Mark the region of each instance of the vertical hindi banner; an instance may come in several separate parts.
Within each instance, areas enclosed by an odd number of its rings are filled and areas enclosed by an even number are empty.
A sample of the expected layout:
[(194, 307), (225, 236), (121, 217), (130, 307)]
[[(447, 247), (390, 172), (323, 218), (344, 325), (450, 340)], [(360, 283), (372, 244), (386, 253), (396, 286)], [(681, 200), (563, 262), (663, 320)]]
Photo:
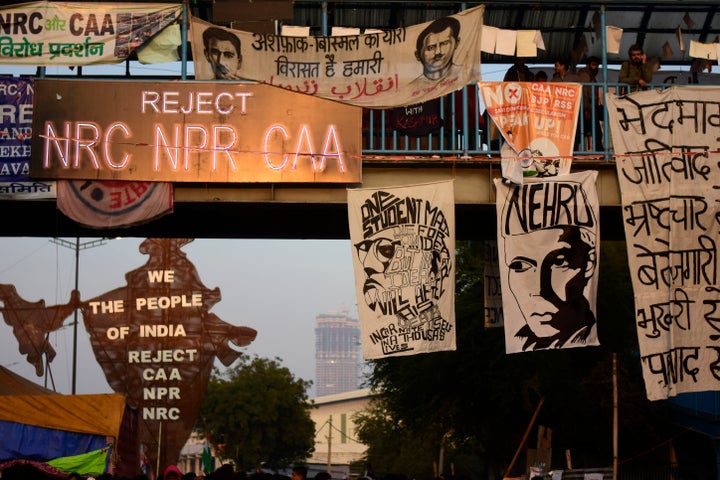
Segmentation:
[(480, 80), (481, 36), (484, 9), (482, 5), (451, 16), (418, 25), (358, 35), (327, 37), (295, 37), (245, 32), (219, 27), (193, 17), (190, 22), (195, 74), (196, 79), (253, 80), (301, 93), (314, 95), (345, 103), (374, 108), (387, 108), (415, 104), (443, 96), (464, 86)]
[(350, 234), (363, 353), (364, 359), (372, 359), (456, 349), (455, 301), (455, 245), (454, 188), (452, 180), (433, 183), (375, 189), (348, 189), (348, 207)]
[(140, 48), (163, 29), (176, 21), (182, 9), (182, 4), (150, 3), (107, 3), (39, 1), (8, 6), (0, 9), (0, 63), (45, 66), (67, 65), (72, 66), (118, 63), (128, 58), (132, 52)]
[(720, 88), (692, 86), (636, 92), (622, 97), (608, 96), (608, 111), (622, 201), (623, 217), (635, 302), (636, 324), (647, 397), (651, 400), (665, 399), (686, 392), (720, 390), (720, 291), (717, 274), (718, 258), (720, 183)]
[(483, 82), (479, 84), (483, 101), (490, 116), (507, 143), (503, 146), (501, 167), (503, 177), (515, 184), (522, 184), (525, 178), (534, 177), (548, 177), (570, 173), (582, 90), (581, 84), (572, 83), (530, 82)]
[(533, 179), (522, 185), (508, 185), (500, 179), (494, 179), (497, 190), (498, 250), (506, 347), (507, 353), (598, 345), (596, 317), (596, 302), (598, 279), (599, 241), (599, 207), (596, 188), (597, 171), (588, 171), (545, 179)]

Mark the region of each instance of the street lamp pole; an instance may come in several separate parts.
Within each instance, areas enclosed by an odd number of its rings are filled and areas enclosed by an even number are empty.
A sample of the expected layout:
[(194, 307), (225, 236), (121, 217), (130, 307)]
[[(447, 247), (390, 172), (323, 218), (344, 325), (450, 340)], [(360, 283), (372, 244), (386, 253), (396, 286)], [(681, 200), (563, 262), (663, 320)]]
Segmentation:
[[(75, 252), (75, 279), (74, 290), (79, 291), (79, 257), (80, 250), (91, 248), (105, 244), (105, 239), (94, 240), (81, 243), (77, 236), (74, 243), (60, 238), (53, 238), (51, 241), (56, 244), (68, 248), (73, 248)], [(76, 394), (77, 376), (77, 350), (78, 328), (78, 308), (74, 309), (73, 334), (72, 376), (71, 394)]]

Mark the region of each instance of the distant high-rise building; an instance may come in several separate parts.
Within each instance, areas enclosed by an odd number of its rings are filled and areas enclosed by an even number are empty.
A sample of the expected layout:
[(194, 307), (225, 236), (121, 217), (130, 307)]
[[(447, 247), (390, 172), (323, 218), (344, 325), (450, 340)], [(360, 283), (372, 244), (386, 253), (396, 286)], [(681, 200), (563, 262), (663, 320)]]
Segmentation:
[(316, 317), (315, 337), (316, 341), (315, 349), (316, 369), (316, 395), (321, 396), (335, 394), (356, 390), (359, 386), (361, 374), (360, 333), (358, 320), (349, 317), (347, 312), (333, 314), (321, 314)]

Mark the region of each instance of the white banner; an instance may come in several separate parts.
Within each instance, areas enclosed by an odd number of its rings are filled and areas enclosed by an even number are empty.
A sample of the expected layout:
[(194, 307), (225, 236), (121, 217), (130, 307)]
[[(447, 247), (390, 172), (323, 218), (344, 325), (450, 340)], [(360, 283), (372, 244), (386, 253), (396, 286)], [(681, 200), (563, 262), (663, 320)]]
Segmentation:
[(635, 299), (636, 322), (641, 360), (647, 395), (650, 400), (664, 399), (686, 392), (720, 391), (720, 290), (717, 277), (718, 259), (720, 180), (718, 141), (720, 137), (720, 88), (695, 86), (636, 92), (624, 97), (607, 96), (607, 103), (623, 207), (623, 216), (629, 263)]
[(494, 180), (497, 190), (498, 251), (506, 345), (506, 352), (511, 353), (547, 349), (580, 347), (599, 344), (597, 336), (596, 313), (599, 249), (599, 206), (596, 188), (597, 171), (588, 171), (542, 179), (526, 180), (522, 186), (510, 186), (499, 178)]
[(57, 205), (61, 212), (81, 225), (93, 228), (124, 228), (149, 222), (173, 211), (173, 183), (122, 181), (80, 180), (59, 180), (57, 184)]
[(68, 65), (73, 66), (118, 63), (126, 59), (135, 50), (139, 48), (167, 26), (176, 21), (182, 9), (181, 4), (151, 3), (97, 3), (40, 1), (4, 7), (0, 11), (0, 18), (4, 21), (0, 26), (0, 64), (18, 64), (44, 66)]
[(481, 36), (484, 6), (479, 6), (448, 17), (414, 26), (360, 35), (329, 37), (295, 37), (245, 32), (219, 27), (193, 17), (190, 22), (195, 76), (198, 80), (220, 79), (236, 80), (241, 79), (252, 80), (345, 103), (374, 108), (387, 108), (419, 103), (448, 94), (480, 79)]
[(456, 349), (455, 300), (455, 244), (454, 189), (452, 180), (433, 183), (375, 189), (348, 189), (348, 210), (363, 354), (365, 359), (372, 359)]

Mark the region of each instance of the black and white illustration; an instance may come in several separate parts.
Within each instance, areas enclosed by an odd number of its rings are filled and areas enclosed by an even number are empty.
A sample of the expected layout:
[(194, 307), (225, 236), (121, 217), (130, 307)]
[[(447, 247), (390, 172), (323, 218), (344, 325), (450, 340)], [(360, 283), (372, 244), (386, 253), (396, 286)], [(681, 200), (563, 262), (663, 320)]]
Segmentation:
[(454, 304), (455, 282), (455, 246), (453, 181), (378, 189), (352, 189), (348, 191), (348, 210), (355, 279), (364, 358), (369, 359), (455, 349), (455, 319)]
[(507, 353), (598, 345), (596, 309), (599, 247), (598, 201), (595, 186), (597, 171), (588, 171), (540, 180), (534, 180), (519, 186), (510, 186), (497, 178), (498, 251)]

